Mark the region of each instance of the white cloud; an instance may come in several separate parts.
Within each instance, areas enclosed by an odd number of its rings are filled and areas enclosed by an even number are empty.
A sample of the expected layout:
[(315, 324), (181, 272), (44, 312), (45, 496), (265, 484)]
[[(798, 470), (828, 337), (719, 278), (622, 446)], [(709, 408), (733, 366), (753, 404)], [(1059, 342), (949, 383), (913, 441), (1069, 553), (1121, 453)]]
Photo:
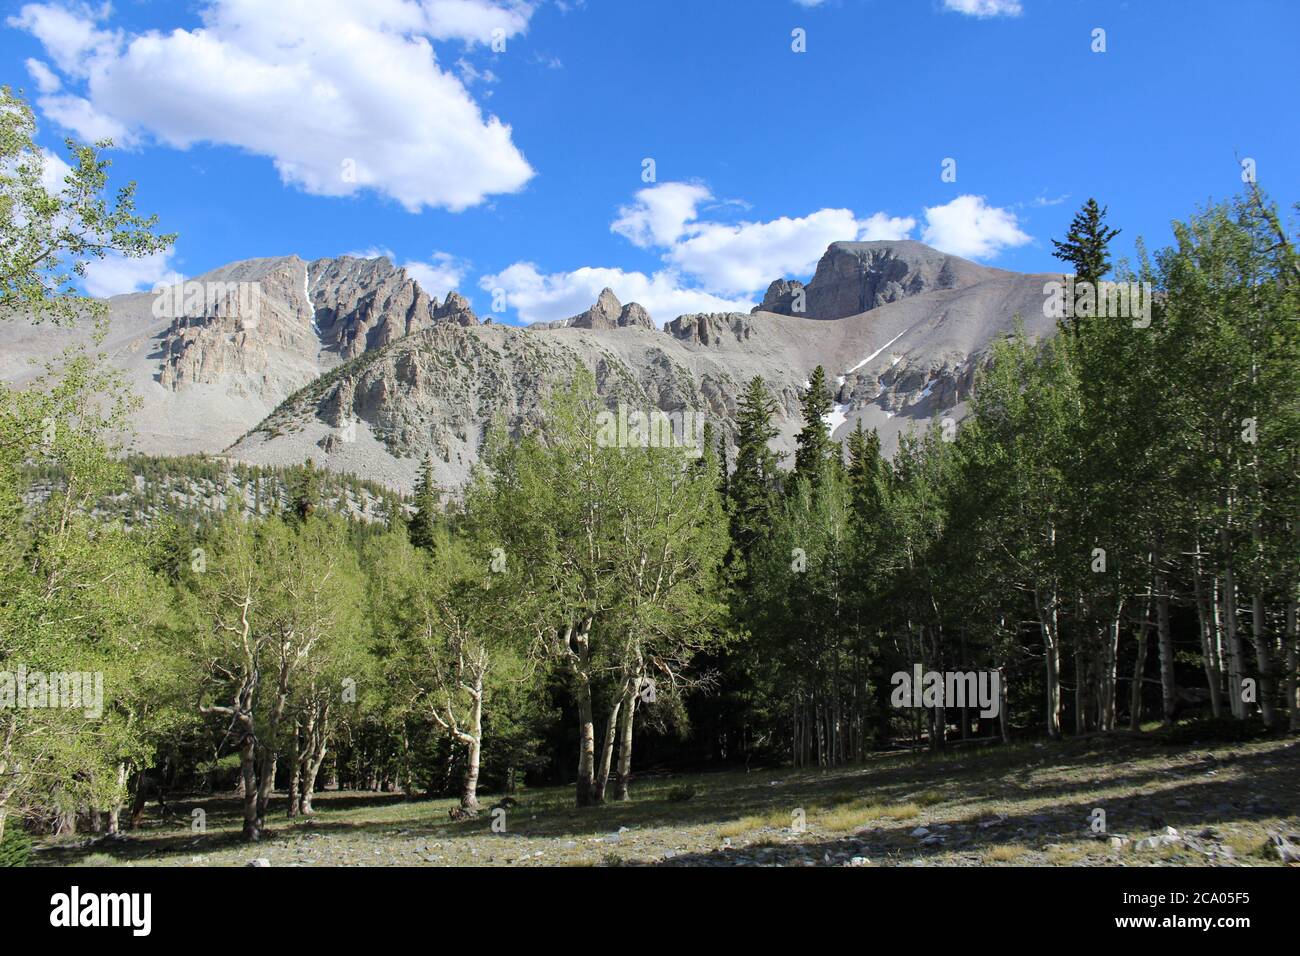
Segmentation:
[(41, 182), (44, 189), (52, 195), (62, 193), (65, 188), (65, 177), (71, 173), (72, 169), (69, 164), (57, 155), (45, 149), (41, 149), (42, 167)]
[(611, 231), (622, 235), (641, 248), (670, 245), (684, 233), (687, 223), (696, 219), (698, 206), (713, 199), (711, 192), (702, 185), (678, 182), (670, 182), (640, 190), (633, 204), (619, 208), (619, 217), (611, 226)]
[(917, 224), (913, 217), (891, 217), (883, 212), (877, 212), (858, 224), (860, 228), (857, 237), (858, 241), (879, 241), (907, 239)]
[[(399, 264), (425, 291), (441, 300), (451, 291), (458, 291), (471, 264), (447, 252), (435, 251), (428, 261), (412, 260), (403, 261)], [(372, 246), (362, 250), (354, 250), (343, 255), (364, 259), (385, 258), (394, 263), (399, 262), (396, 254), (388, 247)]]
[(96, 13), (86, 6), (62, 6), (55, 4), (32, 3), (24, 5), (17, 16), (10, 16), (7, 21), (8, 25), (28, 31), (39, 40), (61, 71), (77, 78), (86, 78), (95, 63), (111, 58), (116, 55), (122, 39), (120, 32), (100, 29), (96, 22), (107, 12), (107, 8)]
[(87, 98), (73, 95), (57, 95), (38, 97), (38, 104), (45, 115), (59, 124), (73, 131), (83, 140), (92, 143), (111, 138), (116, 146), (129, 147), (136, 143), (137, 139), (124, 125), (105, 113), (100, 112)]
[(635, 301), (647, 308), (658, 323), (692, 312), (747, 312), (754, 306), (754, 297), (776, 277), (810, 275), (830, 243), (847, 239), (905, 239), (917, 225), (911, 217), (892, 217), (881, 211), (861, 220), (849, 209), (823, 209), (801, 217), (782, 217), (769, 221), (729, 223), (698, 218), (703, 210), (745, 206), (734, 199), (719, 203), (707, 187), (699, 183), (665, 182), (640, 190), (629, 205), (620, 207), (610, 229), (640, 248), (659, 251), (666, 267), (653, 273), (592, 266), (544, 275), (532, 262), (517, 262), (496, 275), (482, 276), (479, 285), (487, 291), (505, 290), (508, 304), (524, 323), (565, 319), (588, 308), (606, 285), (624, 302)]
[(514, 309), (521, 322), (528, 323), (564, 319), (584, 311), (592, 305), (603, 288), (610, 287), (623, 303), (636, 302), (646, 308), (657, 325), (683, 314), (695, 312), (748, 312), (756, 303), (744, 298), (726, 298), (702, 290), (685, 287), (678, 276), (667, 270), (649, 275), (636, 271), (627, 272), (616, 268), (585, 267), (573, 271), (544, 274), (532, 262), (517, 262), (499, 273), (481, 277), (479, 286), (493, 295), (498, 288), (506, 293), (507, 306)]
[(1048, 207), (1062, 204), (1070, 198), (1070, 194), (1066, 193), (1058, 197), (1049, 197), (1041, 195), (1032, 200), (1030, 204), (1035, 207)]
[(879, 212), (862, 221), (849, 209), (826, 208), (801, 217), (783, 217), (768, 221), (727, 223), (697, 219), (701, 205), (714, 199), (709, 189), (699, 184), (667, 182), (639, 191), (632, 205), (622, 207), (611, 229), (643, 248), (659, 247), (672, 272), (694, 278), (707, 291), (728, 295), (758, 291), (779, 276), (809, 274), (831, 242), (849, 239), (904, 239), (916, 225), (915, 219), (892, 217)]
[(698, 278), (705, 287), (723, 292), (738, 293), (763, 288), (776, 277), (808, 274), (831, 242), (857, 236), (861, 227), (853, 212), (847, 209), (823, 209), (803, 217), (783, 217), (765, 222), (743, 222), (735, 224), (705, 223), (693, 228), (690, 235), (673, 244), (666, 258), (684, 272)]
[(99, 298), (147, 290), (166, 280), (170, 281), (174, 271), (170, 263), (172, 252), (162, 251), (139, 258), (129, 258), (117, 253), (109, 253), (102, 259), (92, 259), (87, 262), (83, 283), (88, 294)]
[(493, 84), (498, 82), (498, 76), (489, 68), (479, 69), (463, 57), (456, 61), (455, 65), (463, 83), (468, 87), (477, 82), (481, 82), (485, 84)]
[(38, 102), (44, 113), (87, 139), (107, 135), (127, 144), (146, 135), (181, 150), (202, 142), (234, 146), (272, 159), (284, 182), (314, 194), (344, 197), (369, 188), (415, 212), (427, 206), (459, 210), (482, 203), (488, 196), (519, 191), (534, 172), (512, 140), (510, 126), (482, 112), (459, 78), (438, 64), (431, 41), (491, 42), (494, 30), (510, 38), (525, 32), (534, 6), (515, 0), (297, 0), (209, 0), (201, 11), (203, 28), (128, 35), (99, 28), (97, 14), (48, 4), (28, 4), (10, 23), (33, 32), (65, 76), (84, 81), (84, 94), (42, 97)]
[(57, 92), (62, 84), (58, 76), (42, 61), (29, 57), (25, 62), (26, 68), (36, 83), (38, 91), (42, 94), (51, 94)]
[(1016, 216), (1005, 209), (987, 205), (983, 196), (963, 195), (944, 205), (925, 208), (926, 225), (922, 233), (922, 240), (941, 251), (960, 256), (974, 258), (992, 258), (1005, 248), (1023, 245), (1031, 241), (1031, 237), (1021, 230)]
[(1019, 0), (944, 0), (944, 5), (947, 10), (981, 18), (1001, 16), (1018, 16), (1023, 12)]
[(526, 32), (532, 14), (538, 4), (519, 0), (422, 0), (428, 34), (438, 40), (459, 40), (469, 43), (490, 44), (495, 30), (503, 38), (513, 37)]
[(425, 291), (443, 300), (448, 292), (459, 290), (469, 267), (469, 263), (448, 253), (439, 251), (434, 252), (430, 260), (426, 262), (411, 260), (402, 263), (402, 267), (414, 278)]
[(390, 248), (381, 246), (370, 246), (364, 249), (347, 251), (341, 255), (348, 257), (362, 259), (371, 259), (386, 258), (391, 261), (395, 261), (396, 257), (394, 252)]

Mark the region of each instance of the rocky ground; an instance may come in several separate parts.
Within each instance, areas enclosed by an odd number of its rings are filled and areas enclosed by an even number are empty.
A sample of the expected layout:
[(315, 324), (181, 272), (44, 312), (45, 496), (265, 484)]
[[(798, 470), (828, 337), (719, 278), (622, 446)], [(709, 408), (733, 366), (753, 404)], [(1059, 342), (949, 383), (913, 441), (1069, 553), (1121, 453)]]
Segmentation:
[[(151, 820), (121, 839), (78, 837), (44, 846), (32, 862), (41, 865), (301, 866), (446, 866), (671, 865), (852, 866), (905, 865), (1256, 866), (1300, 863), (1300, 743), (1294, 737), (1233, 744), (1167, 744), (1152, 739), (1121, 736), (981, 749), (954, 748), (944, 755), (894, 753), (874, 756), (865, 765), (825, 772), (781, 770), (652, 776), (637, 780), (631, 802), (578, 811), (569, 788), (527, 789), (502, 816), (487, 809), (477, 820), (450, 822), (451, 799), (406, 801), (400, 795), (346, 792), (320, 794), (314, 818), (292, 821), (276, 815), (264, 842), (251, 847), (238, 842), (239, 804), (228, 796), (173, 800), (170, 820)], [(190, 829), (194, 809), (206, 813), (206, 832)]]

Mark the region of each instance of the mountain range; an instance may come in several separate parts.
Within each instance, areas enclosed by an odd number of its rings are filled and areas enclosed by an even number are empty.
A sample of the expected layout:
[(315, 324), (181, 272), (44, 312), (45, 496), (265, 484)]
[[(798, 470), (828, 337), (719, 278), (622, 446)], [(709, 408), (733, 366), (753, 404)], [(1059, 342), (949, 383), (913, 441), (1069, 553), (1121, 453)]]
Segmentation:
[[(702, 410), (724, 434), (732, 434), (738, 398), (747, 380), (761, 374), (778, 403), (776, 449), (789, 452), (800, 425), (799, 396), (815, 366), (823, 365), (834, 392), (833, 437), (844, 439), (857, 421), (878, 430), (887, 451), (909, 427), (921, 430), (935, 417), (963, 418), (976, 370), (994, 340), (1012, 330), (1018, 315), (1031, 338), (1052, 333), (1056, 323), (1043, 315), (1043, 286), (1057, 274), (1025, 274), (990, 268), (907, 240), (832, 243), (808, 283), (777, 278), (752, 313), (683, 314), (659, 326), (638, 303), (623, 303), (607, 288), (588, 311), (558, 322), (516, 327), (480, 319), (457, 292), (440, 302), (388, 259), (276, 257), (238, 261), (190, 280), (165, 297), (154, 291), (109, 298), (109, 332), (101, 349), (141, 400), (130, 448), (151, 455), (208, 453), (262, 465), (292, 465), (306, 461), (409, 490), (422, 462), (431, 455), (437, 481), (450, 490), (471, 472), (485, 428), (499, 414), (514, 428), (538, 420), (547, 392), (582, 363), (593, 372), (605, 402), (667, 411)], [(0, 322), (0, 380), (19, 386), (87, 329)]]

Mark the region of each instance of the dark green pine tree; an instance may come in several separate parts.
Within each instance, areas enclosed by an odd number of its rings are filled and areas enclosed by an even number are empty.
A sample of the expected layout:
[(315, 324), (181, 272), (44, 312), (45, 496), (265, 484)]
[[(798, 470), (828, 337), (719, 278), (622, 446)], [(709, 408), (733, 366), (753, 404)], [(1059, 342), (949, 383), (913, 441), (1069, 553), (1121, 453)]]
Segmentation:
[(1108, 227), (1105, 223), (1108, 208), (1099, 206), (1095, 199), (1089, 198), (1074, 218), (1064, 241), (1053, 240), (1055, 258), (1073, 264), (1077, 280), (1099, 282), (1111, 269), (1108, 247), (1110, 242), (1121, 230)]
[(435, 549), (435, 535), (438, 507), (438, 498), (433, 473), (432, 457), (427, 455), (416, 484), (414, 499), (415, 510), (408, 522), (408, 535), (413, 546), (431, 552)]
[(293, 503), (293, 513), (299, 521), (304, 521), (314, 513), (319, 506), (320, 495), (319, 488), (319, 478), (312, 459), (308, 457), (294, 489), (292, 497)]
[[(1089, 198), (1074, 218), (1064, 241), (1052, 240), (1055, 248), (1052, 256), (1073, 265), (1077, 282), (1099, 283), (1110, 270), (1109, 243), (1121, 230), (1109, 228), (1105, 223), (1107, 207), (1100, 207), (1094, 198)], [(1079, 319), (1078, 315), (1071, 315), (1069, 327), (1071, 331), (1077, 331)]]
[(829, 426), (826, 420), (833, 408), (833, 397), (827, 384), (824, 368), (819, 365), (811, 375), (808, 388), (802, 400), (803, 427), (796, 439), (795, 465), (794, 472), (796, 477), (807, 477), (814, 487), (819, 485), (827, 465), (835, 460), (838, 453), (838, 444), (832, 441)]
[(769, 527), (774, 507), (779, 457), (768, 445), (779, 432), (771, 421), (778, 408), (760, 375), (748, 382), (738, 404), (736, 464), (728, 486), (733, 539), (736, 552), (747, 561), (754, 545)]
[(874, 522), (882, 509), (888, 480), (888, 464), (881, 455), (879, 435), (874, 428), (868, 434), (859, 420), (854, 431), (847, 440), (848, 461), (847, 474), (853, 511), (860, 527), (865, 527)]
[(719, 492), (725, 502), (730, 499), (730, 468), (727, 437), (725, 431), (719, 430), (716, 445), (716, 455), (719, 471)]

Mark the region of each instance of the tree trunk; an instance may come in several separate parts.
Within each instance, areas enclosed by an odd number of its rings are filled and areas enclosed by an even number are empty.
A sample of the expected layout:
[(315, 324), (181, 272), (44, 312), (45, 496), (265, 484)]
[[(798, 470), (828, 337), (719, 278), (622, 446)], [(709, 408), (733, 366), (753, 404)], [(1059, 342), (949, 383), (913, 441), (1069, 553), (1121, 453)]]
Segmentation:
[(474, 813), (478, 811), (477, 789), (480, 772), (480, 760), (482, 741), (482, 673), (477, 673), (470, 691), (472, 703), (470, 715), (470, 726), (466, 735), (467, 757), (467, 765), (460, 803), (462, 808)]
[(1136, 655), (1130, 692), (1130, 730), (1136, 732), (1140, 731), (1142, 711), (1143, 685), (1146, 666), (1148, 635), (1150, 627), (1150, 592), (1148, 592), (1137, 631)]
[(1288, 602), (1286, 613), (1286, 657), (1287, 661), (1286, 698), (1289, 715), (1289, 729), (1293, 732), (1300, 731), (1300, 701), (1297, 697), (1298, 671), (1300, 671), (1300, 602), (1293, 600)]
[(1177, 693), (1173, 642), (1170, 626), (1170, 609), (1167, 579), (1162, 567), (1163, 558), (1157, 550), (1153, 555), (1155, 570), (1154, 584), (1155, 592), (1158, 646), (1160, 663), (1162, 698), (1162, 720), (1165, 727), (1173, 724), (1177, 709)]
[(304, 756), (304, 766), (301, 774), (300, 811), (301, 815), (310, 815), (314, 814), (313, 801), (318, 776), (327, 752), (329, 724), (329, 700), (322, 700), (318, 705), (313, 725), (313, 732), (308, 742)]
[(1002, 740), (1004, 744), (1011, 744), (1008, 708), (1008, 700), (1009, 696), (1005, 668), (999, 668), (998, 672), (1000, 677), (999, 684), (999, 723)]
[(1266, 727), (1273, 728), (1276, 719), (1275, 706), (1276, 689), (1273, 678), (1272, 656), (1265, 617), (1265, 602), (1257, 584), (1252, 599), (1252, 638), (1255, 648), (1259, 682), (1257, 698), (1260, 704), (1263, 721)]
[(621, 692), (619, 697), (613, 702), (610, 708), (601, 742), (600, 756), (594, 783), (593, 801), (598, 804), (605, 803), (605, 796), (612, 765), (613, 753), (624, 696)]
[(1057, 603), (1055, 593), (1050, 597), (1046, 607), (1043, 606), (1039, 590), (1035, 588), (1035, 602), (1038, 612), (1042, 637), (1044, 643), (1046, 702), (1046, 728), (1050, 737), (1059, 738), (1061, 734), (1061, 714), (1060, 669), (1058, 630)]
[(1100, 729), (1105, 732), (1112, 732), (1117, 728), (1118, 694), (1118, 654), (1123, 605), (1123, 600), (1117, 600), (1108, 627), (1104, 645), (1099, 678), (1099, 719)]
[(573, 675), (577, 704), (579, 728), (579, 755), (575, 793), (577, 806), (584, 807), (592, 804), (594, 793), (594, 758), (595, 742), (592, 697), (589, 666), (589, 639), (591, 623), (589, 619), (582, 622), (574, 639), (576, 659), (573, 665)]
[(247, 842), (256, 842), (261, 838), (262, 822), (258, 812), (259, 802), (256, 778), (256, 739), (253, 731), (251, 717), (244, 717), (240, 722), (245, 724), (240, 748), (241, 776), (243, 787), (243, 839)]
[(1246, 707), (1242, 698), (1243, 694), (1242, 648), (1238, 628), (1236, 604), (1236, 584), (1231, 552), (1231, 541), (1226, 528), (1221, 530), (1221, 538), (1225, 552), (1224, 578), (1222, 599), (1224, 611), (1224, 619), (1228, 642), (1228, 662), (1230, 703), (1233, 715), (1240, 719), (1246, 715)]
[(113, 803), (109, 811), (108, 832), (113, 835), (117, 835), (121, 833), (120, 819), (126, 791), (126, 786), (128, 775), (128, 764), (123, 761), (118, 763), (117, 778), (117, 788)]
[(293, 818), (300, 812), (300, 788), (305, 749), (304, 734), (304, 729), (300, 720), (295, 726), (293, 748), (291, 756), (290, 775), (286, 813), (288, 818)]
[(1217, 579), (1211, 579), (1211, 586), (1208, 594), (1204, 577), (1198, 568), (1194, 576), (1195, 597), (1197, 606), (1202, 652), (1202, 660), (1207, 682), (1213, 717), (1218, 718), (1222, 713), (1222, 678), (1218, 647), (1219, 643), (1219, 621), (1217, 611)]
[(637, 684), (630, 687), (624, 699), (620, 722), (619, 760), (615, 799), (619, 801), (630, 801), (631, 760), (633, 740), (634, 718), (638, 698), (639, 678)]

